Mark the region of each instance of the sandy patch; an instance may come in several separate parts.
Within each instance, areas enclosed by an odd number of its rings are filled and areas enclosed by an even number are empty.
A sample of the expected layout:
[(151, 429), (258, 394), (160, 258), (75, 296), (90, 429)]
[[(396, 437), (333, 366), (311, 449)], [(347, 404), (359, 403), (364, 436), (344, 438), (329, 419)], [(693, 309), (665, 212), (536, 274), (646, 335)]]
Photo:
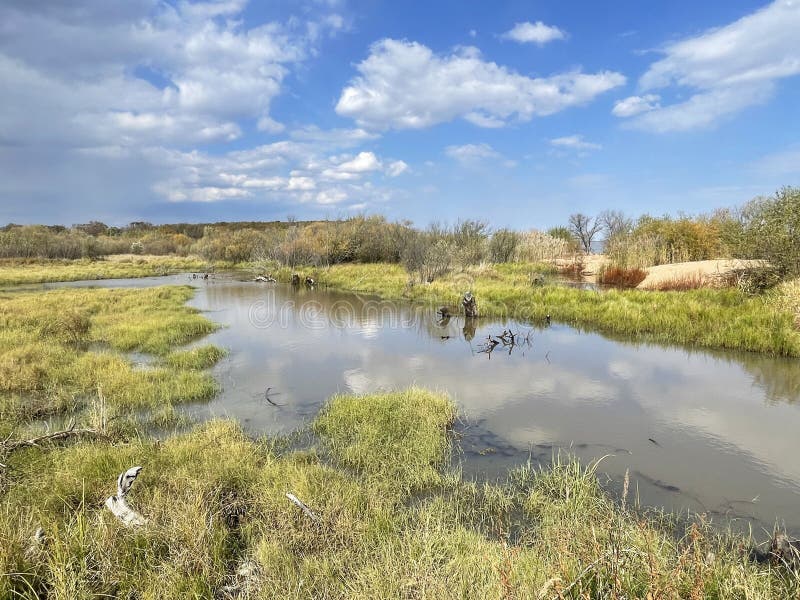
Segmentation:
[(651, 289), (664, 282), (683, 278), (697, 276), (710, 283), (714, 280), (734, 270), (763, 265), (764, 261), (752, 260), (724, 259), (709, 260), (669, 264), (650, 267), (646, 269), (648, 274), (646, 278), (636, 287), (640, 289)]

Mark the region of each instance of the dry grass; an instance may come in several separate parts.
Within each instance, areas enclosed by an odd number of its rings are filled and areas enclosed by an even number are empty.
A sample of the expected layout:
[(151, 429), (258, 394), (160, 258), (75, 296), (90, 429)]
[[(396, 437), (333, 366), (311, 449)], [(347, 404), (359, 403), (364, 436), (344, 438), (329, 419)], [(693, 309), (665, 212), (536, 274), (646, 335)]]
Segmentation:
[(707, 279), (702, 275), (696, 273), (694, 274), (687, 274), (675, 277), (671, 279), (665, 279), (654, 283), (651, 289), (664, 292), (671, 291), (684, 291), (701, 289), (708, 286)]
[[(777, 563), (756, 564), (748, 558), (750, 539), (718, 534), (700, 519), (675, 538), (676, 521), (623, 509), (601, 491), (593, 466), (562, 458), (543, 471), (525, 465), (510, 472), (504, 481), (484, 485), (462, 480), (456, 471), (441, 470), (448, 446), (445, 424), (453, 418), (453, 405), (444, 397), (417, 389), (400, 393), (335, 398), (315, 425), (321, 437), (321, 447), (282, 453), (281, 444), (249, 441), (235, 424), (218, 420), (158, 443), (141, 438), (119, 446), (93, 440), (53, 449), (32, 448), (12, 455), (9, 483), (0, 494), (0, 597), (17, 598), (352, 598), (482, 599), (487, 598), (716, 598), (792, 598), (800, 591), (796, 572)], [(141, 529), (125, 529), (102, 505), (113, 489), (116, 475), (135, 463), (145, 466), (131, 493), (130, 503), (149, 520)], [(284, 496), (290, 490), (314, 511), (313, 521)], [(44, 530), (45, 543), (32, 545), (30, 538), (38, 526)]]
[(645, 279), (647, 275), (647, 271), (639, 268), (627, 268), (609, 265), (602, 268), (598, 275), (598, 283), (623, 287), (635, 287)]

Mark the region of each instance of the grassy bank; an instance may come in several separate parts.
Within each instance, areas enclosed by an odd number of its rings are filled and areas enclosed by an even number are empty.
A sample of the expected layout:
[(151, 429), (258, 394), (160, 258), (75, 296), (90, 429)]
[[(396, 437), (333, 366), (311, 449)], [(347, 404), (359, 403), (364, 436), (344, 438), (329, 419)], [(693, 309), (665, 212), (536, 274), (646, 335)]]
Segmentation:
[[(600, 489), (592, 469), (565, 459), (542, 473), (525, 466), (510, 472), (506, 481), (483, 485), (467, 482), (445, 468), (449, 449), (447, 426), (454, 417), (454, 407), (446, 398), (416, 388), (404, 392), (333, 399), (313, 426), (320, 439), (314, 448), (288, 451), (279, 442), (251, 441), (231, 422), (215, 421), (161, 443), (138, 439), (116, 444), (105, 441), (82, 441), (68, 447), (26, 449), (12, 454), (0, 498), (0, 597), (285, 598), (791, 598), (800, 591), (796, 574), (783, 566), (755, 563), (747, 558), (748, 539), (718, 536), (702, 523), (692, 524), (678, 541), (669, 522), (644, 517), (614, 504)], [(114, 490), (116, 475), (133, 465), (144, 466), (128, 500), (148, 521), (142, 528), (126, 529), (102, 505)], [(289, 491), (312, 508), (314, 521), (286, 498)], [(38, 544), (30, 540), (38, 526), (45, 534)]]
[(401, 299), (458, 307), (461, 294), (468, 290), (476, 294), (481, 315), (525, 319), (543, 319), (549, 314), (554, 320), (597, 331), (650, 341), (762, 352), (779, 355), (800, 356), (800, 335), (791, 306), (774, 300), (784, 292), (778, 290), (767, 296), (748, 296), (735, 289), (704, 289), (679, 292), (664, 292), (633, 290), (588, 291), (557, 285), (531, 285), (531, 275), (540, 267), (523, 264), (503, 264), (469, 269), (447, 275), (429, 284), (413, 283), (401, 265), (339, 265), (312, 272), (319, 282), (335, 288), (375, 294), (388, 299)]
[(33, 260), (11, 259), (0, 260), (0, 286), (7, 286), (17, 284), (29, 284), (49, 282), (110, 279), (121, 278), (134, 278), (163, 275), (191, 271), (209, 270), (209, 263), (196, 257), (156, 256), (139, 256), (129, 255), (112, 257), (108, 259), (92, 260), (87, 259), (75, 260)]
[[(174, 351), (177, 347), (213, 331), (217, 326), (185, 304), (193, 293), (190, 287), (167, 287), (137, 290), (87, 289), (67, 289), (42, 292), (0, 292), (0, 434), (15, 424), (36, 417), (73, 411), (90, 404), (101, 395), (110, 409), (123, 411), (207, 399), (214, 395), (218, 387), (210, 375), (201, 371), (221, 358), (221, 349), (208, 347), (187, 351)], [(153, 355), (151, 365), (136, 368), (123, 353), (136, 352)]]

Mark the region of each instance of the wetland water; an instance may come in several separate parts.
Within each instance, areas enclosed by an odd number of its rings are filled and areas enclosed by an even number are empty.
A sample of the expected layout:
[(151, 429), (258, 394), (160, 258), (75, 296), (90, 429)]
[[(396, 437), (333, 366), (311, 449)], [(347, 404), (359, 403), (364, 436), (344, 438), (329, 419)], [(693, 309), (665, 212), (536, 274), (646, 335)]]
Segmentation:
[[(626, 469), (630, 471), (632, 496), (637, 494), (642, 505), (706, 513), (714, 521), (771, 530), (776, 520), (797, 535), (800, 527), (800, 361), (751, 353), (691, 350), (612, 339), (557, 323), (548, 325), (481, 319), (473, 332), (460, 317), (440, 324), (434, 308), (387, 302), (353, 294), (238, 281), (232, 279), (192, 280), (184, 276), (54, 284), (43, 287), (70, 286), (136, 287), (190, 283), (198, 289), (191, 303), (224, 327), (197, 343), (215, 343), (230, 352), (212, 371), (223, 389), (211, 403), (188, 408), (198, 418), (222, 416), (238, 419), (251, 433), (289, 432), (309, 422), (329, 396), (338, 392), (361, 393), (419, 385), (451, 394), (466, 422), (459, 427), (466, 475), (493, 478), (530, 458), (546, 464), (561, 447), (587, 461), (605, 456), (598, 469), (605, 484), (619, 490)], [(490, 355), (479, 351), (488, 334), (497, 335), (507, 328), (529, 339), (512, 350), (498, 346)], [(267, 387), (275, 405), (265, 401)]]

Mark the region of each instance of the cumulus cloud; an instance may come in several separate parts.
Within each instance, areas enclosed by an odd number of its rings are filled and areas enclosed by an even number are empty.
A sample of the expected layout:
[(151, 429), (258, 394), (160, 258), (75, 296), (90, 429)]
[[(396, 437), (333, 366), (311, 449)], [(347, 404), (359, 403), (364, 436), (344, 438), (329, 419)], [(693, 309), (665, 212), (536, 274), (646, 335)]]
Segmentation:
[(641, 96), (631, 96), (616, 102), (611, 113), (618, 117), (629, 117), (660, 108), (660, 96), (656, 94), (648, 94)]
[[(295, 202), (317, 204), (327, 206), (348, 201), (360, 203), (389, 195), (388, 191), (375, 186), (374, 181), (384, 176), (395, 177), (407, 170), (408, 166), (403, 160), (382, 161), (374, 152), (364, 151), (354, 154), (327, 154), (323, 150), (333, 148), (329, 145), (320, 146), (313, 142), (281, 141), (245, 150), (234, 151), (221, 155), (160, 149), (152, 151), (148, 159), (167, 168), (170, 176), (154, 184), (153, 191), (170, 202), (200, 201), (207, 202), (221, 201), (232, 198), (250, 198), (255, 200), (269, 198), (281, 198)], [(322, 130), (314, 132), (326, 138)]]
[(564, 148), (582, 151), (594, 150), (598, 150), (602, 148), (600, 144), (589, 142), (584, 139), (582, 135), (572, 135), (561, 137), (550, 139), (550, 145), (559, 148)]
[(540, 21), (534, 23), (526, 22), (516, 23), (512, 29), (504, 33), (501, 37), (521, 43), (534, 43), (540, 46), (552, 41), (566, 39), (566, 33), (557, 27), (553, 26), (549, 26)]
[(496, 63), (484, 60), (476, 47), (462, 47), (449, 54), (439, 55), (424, 45), (414, 42), (385, 39), (372, 44), (369, 56), (356, 67), (359, 73), (342, 92), (336, 107), (336, 113), (355, 119), (359, 126), (372, 130), (424, 128), (461, 117), (481, 127), (499, 127), (513, 120), (528, 121), (535, 116), (549, 115), (573, 106), (586, 104), (599, 95), (625, 83), (625, 76), (608, 70), (591, 74), (574, 71), (543, 77), (528, 77)]
[[(273, 136), (286, 130), (271, 114), (273, 99), (284, 91), (286, 75), (299, 63), (314, 55), (324, 35), (346, 29), (346, 21), (319, 8), (304, 21), (295, 17), (285, 22), (253, 23), (242, 18), (246, 0), (188, 1), (129, 0), (120, 4), (97, 0), (49, 3), (8, 0), (0, 5), (0, 81), (4, 93), (0, 108), (0, 160), (10, 176), (0, 182), (0, 198), (26, 198), (26, 203), (0, 202), (0, 218), (26, 219), (142, 218), (142, 209), (153, 210), (162, 199), (177, 204), (196, 202), (332, 202), (339, 198), (366, 199), (369, 175), (360, 154), (339, 159), (335, 154), (377, 137), (361, 129), (324, 130), (311, 126), (289, 132), (289, 139), (246, 150), (226, 152), (219, 147), (257, 129)], [(322, 172), (349, 160), (357, 176), (345, 185), (327, 182)], [(214, 153), (202, 150), (213, 143)]]
[(664, 106), (656, 106), (631, 120), (632, 127), (656, 132), (681, 131), (707, 127), (750, 106), (768, 101), (775, 92), (779, 80), (800, 74), (800, 45), (797, 41), (797, 32), (800, 28), (800, 3), (796, 0), (776, 0), (765, 7), (732, 23), (668, 45), (662, 50), (664, 57), (653, 63), (640, 79), (639, 84), (643, 91), (672, 88), (687, 88), (693, 91), (688, 100)]

